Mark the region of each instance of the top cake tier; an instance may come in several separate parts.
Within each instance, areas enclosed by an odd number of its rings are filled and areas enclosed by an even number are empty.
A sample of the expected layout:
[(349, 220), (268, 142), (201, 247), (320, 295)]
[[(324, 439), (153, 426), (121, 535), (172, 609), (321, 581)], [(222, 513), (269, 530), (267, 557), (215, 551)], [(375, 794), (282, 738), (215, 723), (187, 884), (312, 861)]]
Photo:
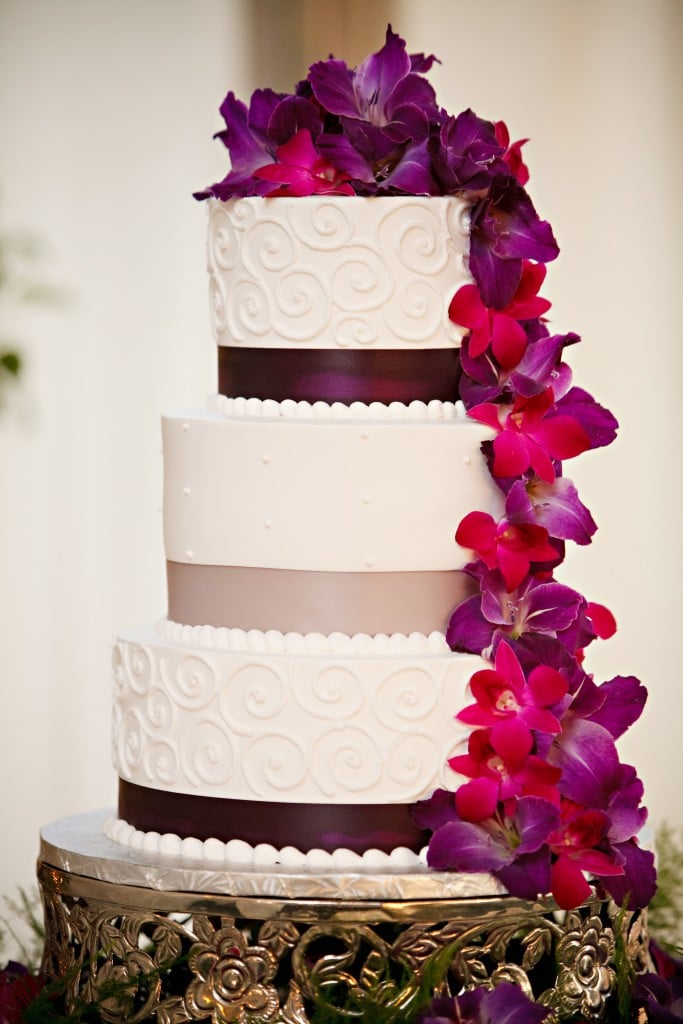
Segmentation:
[(450, 300), (460, 285), (471, 280), (467, 267), (469, 204), (455, 196), (377, 197), (313, 197), (243, 198), (226, 202), (210, 199), (208, 248), (212, 325), (218, 345), (267, 349), (392, 350), (452, 349), (460, 346), (462, 331), (447, 318)]

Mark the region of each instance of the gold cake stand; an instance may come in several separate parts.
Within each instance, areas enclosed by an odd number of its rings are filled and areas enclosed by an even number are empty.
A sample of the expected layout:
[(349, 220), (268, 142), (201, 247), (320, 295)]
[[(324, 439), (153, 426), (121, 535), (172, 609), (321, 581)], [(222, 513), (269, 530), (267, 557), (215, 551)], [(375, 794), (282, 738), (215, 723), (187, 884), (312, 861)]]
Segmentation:
[(297, 873), (280, 869), (234, 871), (226, 867), (133, 851), (107, 840), (102, 831), (105, 811), (59, 821), (42, 831), (38, 871), (47, 922), (43, 970), (49, 980), (62, 980), (66, 1012), (83, 1003), (97, 1003), (101, 1021), (167, 1024), (192, 1021), (304, 1024), (377, 1020), (379, 1009), (396, 1011), (395, 1020), (409, 1019), (412, 1009), (436, 994), (454, 994), (466, 987), (511, 981), (552, 1010), (549, 1022), (577, 1017), (599, 1021), (616, 997), (620, 981), (628, 985), (628, 970), (641, 971), (648, 966), (646, 915), (626, 913), (598, 897), (571, 913), (559, 912), (551, 898), (529, 903), (503, 894), (491, 878), (415, 871)]

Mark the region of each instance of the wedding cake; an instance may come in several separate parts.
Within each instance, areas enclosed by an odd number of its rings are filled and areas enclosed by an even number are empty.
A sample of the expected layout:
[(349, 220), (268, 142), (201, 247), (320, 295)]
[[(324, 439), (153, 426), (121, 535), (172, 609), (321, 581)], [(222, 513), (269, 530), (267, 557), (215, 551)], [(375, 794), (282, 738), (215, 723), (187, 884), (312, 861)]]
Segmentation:
[(528, 898), (551, 890), (562, 906), (573, 906), (586, 897), (590, 872), (620, 901), (643, 906), (652, 890), (652, 858), (636, 842), (645, 817), (636, 771), (619, 761), (614, 741), (640, 714), (646, 691), (632, 676), (597, 685), (584, 668), (583, 649), (614, 631), (610, 613), (554, 578), (567, 541), (588, 544), (596, 526), (561, 464), (614, 438), (617, 421), (572, 381), (562, 353), (578, 336), (551, 333), (545, 316), (551, 304), (538, 294), (557, 247), (550, 225), (539, 218), (525, 188), (529, 172), (503, 124), (441, 110), (425, 76), (434, 58), (410, 54), (390, 28), (384, 48), (353, 70), (334, 58), (314, 65), (291, 96), (258, 89), (248, 106), (229, 93), (221, 109), (232, 166), (227, 178), (206, 190), (211, 319), (218, 350), (218, 391), (203, 410), (185, 410), (163, 417), (164, 529), (168, 587), (168, 617), (156, 626), (121, 634), (114, 649), (114, 760), (120, 782), (118, 816), (106, 823), (108, 837), (137, 849), (231, 865), (327, 866), (489, 872), (511, 892)]

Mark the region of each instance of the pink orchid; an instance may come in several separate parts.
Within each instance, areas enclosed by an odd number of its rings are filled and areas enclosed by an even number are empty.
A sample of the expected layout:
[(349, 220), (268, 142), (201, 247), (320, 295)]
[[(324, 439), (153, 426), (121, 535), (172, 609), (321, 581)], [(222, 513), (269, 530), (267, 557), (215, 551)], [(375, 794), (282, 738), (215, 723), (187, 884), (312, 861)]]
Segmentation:
[(480, 729), (472, 733), (469, 739), (467, 754), (454, 756), (447, 762), (453, 770), (472, 779), (456, 790), (455, 801), (458, 814), (464, 821), (479, 822), (494, 815), (499, 802), (506, 804), (506, 812), (513, 813), (517, 797), (529, 795), (541, 797), (555, 804), (559, 803), (559, 793), (556, 786), (562, 772), (532, 753), (533, 737), (526, 725), (515, 717), (490, 729)]
[(603, 876), (624, 875), (624, 867), (616, 863), (613, 857), (595, 847), (608, 842), (609, 816), (602, 811), (586, 808), (567, 799), (562, 799), (560, 810), (560, 824), (550, 835), (548, 840), (551, 851), (557, 858), (551, 867), (551, 891), (561, 909), (572, 909), (588, 898), (592, 891), (584, 876), (583, 871)]
[(527, 681), (519, 661), (509, 644), (503, 640), (496, 651), (495, 668), (477, 671), (470, 680), (470, 689), (476, 702), (455, 715), (458, 720), (472, 726), (491, 727), (494, 739), (499, 734), (502, 723), (513, 719), (524, 724), (529, 729), (551, 734), (558, 734), (562, 730), (558, 718), (549, 710), (566, 696), (568, 689), (567, 682), (559, 671), (547, 665), (538, 665), (531, 671)]
[(470, 330), (468, 353), (473, 358), (479, 357), (490, 347), (497, 361), (504, 370), (510, 370), (517, 366), (525, 353), (527, 345), (527, 335), (520, 322), (537, 318), (550, 309), (551, 303), (537, 295), (547, 272), (544, 264), (524, 260), (520, 281), (512, 300), (502, 309), (492, 308), (486, 305), (476, 284), (467, 284), (458, 289), (449, 306), (449, 317), (453, 322)]
[(510, 171), (517, 179), (520, 185), (524, 186), (529, 181), (529, 172), (521, 154), (521, 149), (529, 140), (525, 138), (510, 144), (510, 134), (504, 121), (497, 121), (494, 126), (496, 140), (505, 150), (503, 158)]
[(585, 428), (574, 416), (557, 411), (552, 388), (549, 387), (539, 394), (528, 398), (519, 395), (512, 406), (483, 403), (469, 410), (468, 416), (493, 428), (498, 435), (493, 442), (493, 476), (505, 478), (519, 477), (531, 467), (541, 480), (551, 484), (555, 479), (553, 460), (562, 460), (577, 456), (591, 447), (591, 440)]
[(514, 524), (503, 518), (496, 523), (491, 514), (475, 511), (465, 516), (456, 530), (455, 541), (462, 546), (474, 550), (489, 569), (499, 568), (508, 592), (515, 590), (527, 575), (532, 562), (557, 562), (559, 558), (558, 552), (549, 541), (549, 536), (546, 528), (530, 523)]
[(354, 191), (349, 183), (349, 177), (323, 158), (316, 150), (309, 129), (302, 128), (290, 139), (276, 150), (276, 162), (267, 164), (253, 171), (254, 177), (280, 185), (280, 187), (266, 194), (270, 196), (307, 196), (315, 194), (354, 195)]

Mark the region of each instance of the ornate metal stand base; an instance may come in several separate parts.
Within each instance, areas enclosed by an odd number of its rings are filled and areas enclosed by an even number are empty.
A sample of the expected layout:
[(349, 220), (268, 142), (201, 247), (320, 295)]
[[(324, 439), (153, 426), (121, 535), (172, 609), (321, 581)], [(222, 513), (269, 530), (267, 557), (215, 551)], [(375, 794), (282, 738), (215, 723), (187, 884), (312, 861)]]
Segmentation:
[[(646, 966), (646, 930), (643, 915), (622, 914), (611, 904), (598, 900), (566, 915), (557, 913), (551, 899), (530, 903), (499, 895), (465, 898), (371, 899), (319, 898), (319, 880), (312, 880), (312, 898), (217, 893), (218, 879), (212, 878), (212, 891), (184, 891), (177, 884), (182, 866), (167, 864), (175, 888), (163, 888), (164, 865), (157, 865), (148, 884), (124, 884), (103, 876), (135, 875), (142, 866), (118, 847), (118, 862), (94, 832), (90, 858), (84, 848), (84, 832), (102, 819), (90, 816), (57, 824), (44, 832), (38, 871), (45, 907), (47, 936), (44, 969), (49, 978), (65, 979), (67, 1011), (82, 1001), (98, 1003), (101, 1021), (170, 1024), (191, 1021), (309, 1024), (318, 1020), (346, 1022), (377, 1020), (376, 1008), (394, 1009), (399, 1022), (437, 991), (443, 994), (475, 985), (511, 981), (552, 1009), (554, 1021), (580, 1015), (585, 1020), (601, 1020), (616, 995), (620, 959), (638, 971)], [(73, 839), (61, 847), (55, 843), (61, 831)], [(80, 872), (67, 869), (75, 859)], [(196, 869), (185, 868), (186, 873), (196, 878)]]

